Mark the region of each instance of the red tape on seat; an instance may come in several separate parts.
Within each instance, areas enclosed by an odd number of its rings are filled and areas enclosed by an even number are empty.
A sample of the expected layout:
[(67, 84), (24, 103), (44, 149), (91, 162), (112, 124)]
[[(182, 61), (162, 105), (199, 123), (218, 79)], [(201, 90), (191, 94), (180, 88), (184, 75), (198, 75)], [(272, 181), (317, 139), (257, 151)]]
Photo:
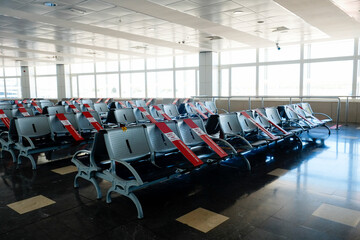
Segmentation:
[(133, 108), (137, 108), (137, 107), (133, 101), (130, 100), (128, 101)]
[(194, 123), (192, 119), (184, 119), (184, 121), (199, 137), (214, 151), (222, 158), (228, 156), (228, 154), (220, 147), (204, 132), (203, 132), (201, 128)]
[(156, 105), (153, 105), (153, 106), (156, 110), (158, 112), (164, 117), (164, 119), (168, 120), (172, 120), (164, 111), (160, 109), (161, 108)]
[(161, 130), (164, 134), (178, 149), (184, 156), (186, 158), (195, 166), (198, 166), (203, 164), (203, 162), (192, 152), (176, 134), (163, 122), (158, 122), (142, 107), (138, 107), (139, 110), (153, 123)]
[(213, 115), (215, 114), (201, 102), (198, 103), (210, 114)]
[(106, 104), (108, 104), (108, 102), (109, 102), (111, 98), (107, 98), (105, 101)]
[[(312, 115), (310, 115), (311, 118), (320, 123), (322, 124), (325, 123), (321, 120)], [(302, 106), (298, 105), (297, 106), (304, 111), (307, 111), (303, 109)]]
[(66, 101), (66, 102), (71, 109), (76, 113), (80, 112), (75, 106), (68, 101)]
[(118, 101), (122, 108), (127, 108), (127, 107), (122, 101)]
[(100, 103), (101, 102), (103, 98), (99, 98), (96, 102), (96, 103)]
[(41, 114), (43, 113), (42, 109), (41, 109), (34, 100), (33, 102), (32, 100), (31, 105), (33, 105), (37, 111)]
[(151, 103), (153, 99), (152, 97), (151, 99), (150, 99), (146, 102), (146, 106), (149, 106)]
[(188, 103), (190, 107), (200, 114), (204, 119), (208, 119), (208, 117), (197, 108), (195, 107), (193, 103)]
[(67, 130), (72, 136), (76, 141), (81, 141), (85, 139), (76, 131), (76, 130), (63, 113), (59, 113), (61, 114), (56, 114), (56, 116)]
[(10, 119), (6, 116), (5, 112), (1, 109), (0, 110), (0, 118), (1, 120), (5, 125), (9, 130), (10, 128)]
[(17, 103), (18, 109), (24, 117), (29, 117), (30, 115), (21, 103)]
[(90, 112), (82, 112), (82, 113), (92, 125), (97, 131), (99, 131), (103, 129), (103, 128), (99, 122), (97, 122), (97, 121), (92, 115)]
[(178, 102), (179, 98), (176, 98), (173, 102), (172, 104), (174, 105)]
[(311, 126), (312, 127), (317, 125), (314, 124), (310, 121), (304, 116), (303, 116), (297, 112), (291, 107), (290, 106), (286, 106), (287, 108), (293, 112), (298, 116), (301, 118)]
[(94, 108), (93, 110), (89, 104), (84, 104), (84, 105), (88, 110), (89, 111), (95, 111)]
[(244, 111), (242, 111), (241, 114), (245, 116), (248, 119), (262, 131), (273, 140), (277, 140), (279, 137), (276, 136), (271, 133), (258, 123), (252, 118)]
[(81, 104), (80, 100), (83, 98), (77, 98), (79, 99), (75, 100), (78, 104)]
[(267, 121), (272, 125), (283, 133), (287, 135), (289, 134), (291, 133), (289, 133), (278, 125), (269, 119), (262, 113), (261, 112), (259, 109), (255, 109), (255, 112), (265, 119)]

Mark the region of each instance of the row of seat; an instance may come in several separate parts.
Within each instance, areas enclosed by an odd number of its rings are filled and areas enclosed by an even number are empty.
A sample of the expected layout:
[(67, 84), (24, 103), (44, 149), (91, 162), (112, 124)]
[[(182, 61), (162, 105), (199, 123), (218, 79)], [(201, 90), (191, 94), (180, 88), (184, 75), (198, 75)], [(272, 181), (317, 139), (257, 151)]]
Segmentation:
[[(245, 162), (250, 170), (250, 164), (246, 156), (251, 153), (275, 149), (280, 146), (289, 151), (295, 149), (300, 150), (302, 146), (301, 138), (304, 133), (309, 134), (312, 129), (324, 127), (328, 131), (325, 121), (318, 120), (313, 114), (303, 108), (310, 108), (306, 104), (282, 106), (274, 108), (268, 108), (221, 114), (217, 115), (217, 109), (213, 109), (212, 114), (206, 109), (208, 119), (204, 120), (195, 109), (196, 105), (185, 104), (185, 109), (188, 105), (193, 111), (184, 116), (179, 113), (180, 106), (170, 105), (160, 105), (158, 110), (155, 106), (137, 108), (133, 106), (133, 109), (127, 108), (113, 109), (109, 112), (107, 121), (111, 122), (114, 117), (114, 122), (127, 128), (107, 129), (96, 134), (92, 149), (80, 151), (73, 156), (72, 161), (79, 169), (74, 181), (74, 186), (79, 187), (78, 179), (81, 178), (91, 182), (95, 186), (97, 197), (101, 199), (101, 192), (97, 179), (109, 181), (111, 185), (107, 192), (106, 200), (111, 203), (111, 194), (115, 192), (130, 198), (137, 208), (139, 218), (143, 217), (142, 207), (134, 192), (139, 189), (167, 180), (198, 169), (208, 164), (225, 162), (229, 160)], [(174, 145), (170, 138), (160, 129), (156, 123), (147, 123), (150, 115), (157, 121), (163, 121), (168, 112), (172, 120), (164, 122), (174, 134), (172, 138), (178, 137), (202, 162), (199, 167), (192, 165)], [(216, 134), (223, 138), (214, 138), (222, 150), (226, 152), (227, 156), (221, 157), (200, 138), (197, 134), (199, 130), (194, 130), (186, 123), (186, 119), (193, 116), (198, 116), (191, 119), (201, 131), (199, 132), (208, 136), (206, 125)], [(137, 112), (143, 116), (142, 122), (136, 117)], [(296, 115), (298, 119), (293, 119), (292, 112)], [(206, 105), (198, 103), (197, 106)], [(151, 110), (156, 109), (156, 114)]]

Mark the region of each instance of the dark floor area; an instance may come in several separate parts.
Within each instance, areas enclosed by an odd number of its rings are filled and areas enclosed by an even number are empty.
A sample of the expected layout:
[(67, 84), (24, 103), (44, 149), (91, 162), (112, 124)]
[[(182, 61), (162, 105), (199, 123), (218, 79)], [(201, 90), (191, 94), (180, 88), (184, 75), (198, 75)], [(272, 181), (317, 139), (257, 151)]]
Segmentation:
[[(50, 170), (70, 165), (70, 160), (63, 160), (40, 165), (37, 171), (32, 171), (29, 163), (24, 162), (18, 170), (5, 155), (0, 164), (0, 239), (8, 240), (15, 239), (118, 239), (122, 240), (131, 239), (300, 239), (360, 239), (360, 143), (360, 128), (356, 126), (343, 127), (338, 131), (332, 129), (332, 135), (323, 143), (307, 143), (301, 153), (292, 152), (286, 153), (279, 152), (271, 156), (259, 156), (251, 159), (252, 163), (257, 163), (250, 174), (236, 168), (214, 165), (170, 181), (138, 191), (137, 195), (143, 206), (145, 219), (137, 219), (136, 210), (132, 202), (124, 197), (114, 194), (112, 204), (106, 204), (105, 199), (97, 200), (93, 186), (84, 180), (80, 180), (80, 189), (73, 189), (73, 183), (75, 172), (64, 175), (60, 175)], [(175, 220), (200, 207), (230, 218), (206, 233)], [(38, 195), (43, 195), (57, 203), (20, 215), (6, 205)], [(102, 182), (104, 196), (110, 183)]]

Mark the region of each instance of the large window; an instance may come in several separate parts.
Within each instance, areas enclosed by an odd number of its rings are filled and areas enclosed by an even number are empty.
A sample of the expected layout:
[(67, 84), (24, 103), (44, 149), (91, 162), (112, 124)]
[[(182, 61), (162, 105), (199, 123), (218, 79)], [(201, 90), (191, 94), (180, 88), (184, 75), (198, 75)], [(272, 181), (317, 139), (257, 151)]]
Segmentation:
[(161, 98), (169, 98), (173, 97), (173, 72), (171, 71), (163, 71), (159, 72), (148, 72), (147, 75), (147, 95), (148, 97)]
[(349, 56), (353, 55), (354, 51), (354, 41), (355, 40), (351, 39), (349, 40), (333, 41), (308, 44), (307, 43), (304, 47), (304, 56), (306, 59), (315, 58), (339, 57), (344, 56)]
[(47, 76), (45, 77), (36, 77), (36, 96), (39, 98), (57, 98), (57, 77), (55, 76)]
[(259, 89), (260, 95), (279, 96), (290, 96), (295, 95), (295, 96), (299, 95), (299, 88), (300, 80), (299, 82), (300, 74), (300, 68), (299, 64), (285, 64), (283, 65), (276, 65), (260, 66), (259, 73), (259, 81), (260, 87)]
[(263, 48), (259, 49), (259, 61), (262, 62), (282, 61), (293, 60), (299, 60), (300, 58), (300, 45), (293, 45), (289, 46), (280, 46), (280, 51), (276, 46), (268, 48)]
[(105, 98), (108, 97), (119, 97), (119, 74), (98, 74), (96, 77), (97, 93), (97, 97)]
[(352, 83), (353, 65), (353, 61), (336, 61), (332, 62), (328, 62), (310, 63), (304, 65), (304, 95), (323, 96), (344, 96), (351, 95), (352, 91)]
[(186, 98), (197, 95), (196, 94), (196, 71), (194, 70), (180, 70), (176, 71), (176, 93), (175, 93), (177, 98)]
[(0, 68), (0, 97), (13, 98), (21, 98), (22, 96), (21, 92), (20, 75), (21, 77), (20, 67), (3, 67), (5, 68)]
[(79, 88), (78, 86), (79, 97), (86, 98), (95, 98), (95, 79), (94, 75), (79, 75), (78, 78), (78, 82)]
[(142, 73), (127, 73), (121, 74), (121, 97), (124, 98), (141, 98), (145, 97), (145, 73), (140, 72)]
[(256, 93), (256, 69), (255, 65), (250, 67), (235, 67), (231, 69), (231, 79), (232, 77), (231, 86), (231, 95), (235, 96), (248, 95), (255, 95)]
[(229, 96), (230, 80), (229, 69), (223, 69), (221, 70), (220, 87), (220, 96)]

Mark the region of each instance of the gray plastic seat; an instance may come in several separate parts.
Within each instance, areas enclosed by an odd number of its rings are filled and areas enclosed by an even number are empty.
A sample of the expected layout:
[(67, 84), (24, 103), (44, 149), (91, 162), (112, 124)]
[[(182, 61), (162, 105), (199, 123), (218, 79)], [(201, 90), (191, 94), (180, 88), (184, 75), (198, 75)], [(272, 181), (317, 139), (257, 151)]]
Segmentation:
[[(22, 118), (25, 116), (18, 110), (20, 109), (12, 109), (12, 116), (15, 118)], [(27, 112), (28, 112), (30, 116), (33, 116), (34, 114), (34, 112), (32, 108), (25, 108)]]
[[(138, 108), (134, 108), (133, 110), (134, 114), (135, 117), (137, 122), (140, 123), (150, 122), (150, 121)], [(142, 107), (148, 112), (149, 114), (149, 108), (147, 107)]]
[[(56, 116), (57, 115), (49, 115), (48, 118), (49, 123), (51, 132), (51, 136), (54, 141), (57, 141), (61, 139), (61, 138), (65, 140), (72, 140), (72, 138), (69, 132), (68, 131)], [(78, 127), (76, 119), (75, 114), (71, 113), (65, 113), (64, 115), (74, 128), (77, 132), (78, 131)], [(65, 138), (65, 137), (69, 137), (70, 138)]]
[(164, 112), (171, 118), (179, 118), (182, 116), (179, 113), (177, 106), (173, 104), (167, 104), (165, 105), (164, 106)]
[[(160, 120), (160, 121), (164, 120), (164, 116), (163, 116), (152, 106), (150, 106), (149, 111), (152, 117), (156, 119), (156, 120)], [(164, 107), (163, 104), (158, 104), (160, 105), (156, 105), (163, 111), (164, 111)]]
[(91, 108), (94, 110), (95, 110), (94, 107), (94, 103), (90, 102), (92, 103), (83, 103), (79, 105), (79, 107), (82, 113), (83, 112), (88, 111), (90, 110), (86, 107), (85, 108), (85, 104), (88, 104), (90, 107)]
[(133, 111), (133, 109), (129, 108), (124, 108), (122, 109), (117, 109), (114, 111), (113, 112), (115, 120), (115, 123), (120, 124), (126, 125), (137, 124), (137, 121)]
[(135, 100), (134, 102), (136, 106), (141, 107), (147, 107), (146, 102), (143, 100)]
[(64, 106), (59, 106), (59, 105), (57, 106), (45, 107), (43, 113), (46, 114), (53, 115), (59, 113), (66, 113), (65, 108)]
[[(87, 119), (83, 114), (82, 112), (78, 112), (80, 113), (76, 113), (76, 119), (79, 130), (82, 133), (89, 133), (94, 132), (96, 131), (94, 127)], [(101, 119), (96, 111), (93, 111), (89, 112), (100, 125), (102, 125)]]

